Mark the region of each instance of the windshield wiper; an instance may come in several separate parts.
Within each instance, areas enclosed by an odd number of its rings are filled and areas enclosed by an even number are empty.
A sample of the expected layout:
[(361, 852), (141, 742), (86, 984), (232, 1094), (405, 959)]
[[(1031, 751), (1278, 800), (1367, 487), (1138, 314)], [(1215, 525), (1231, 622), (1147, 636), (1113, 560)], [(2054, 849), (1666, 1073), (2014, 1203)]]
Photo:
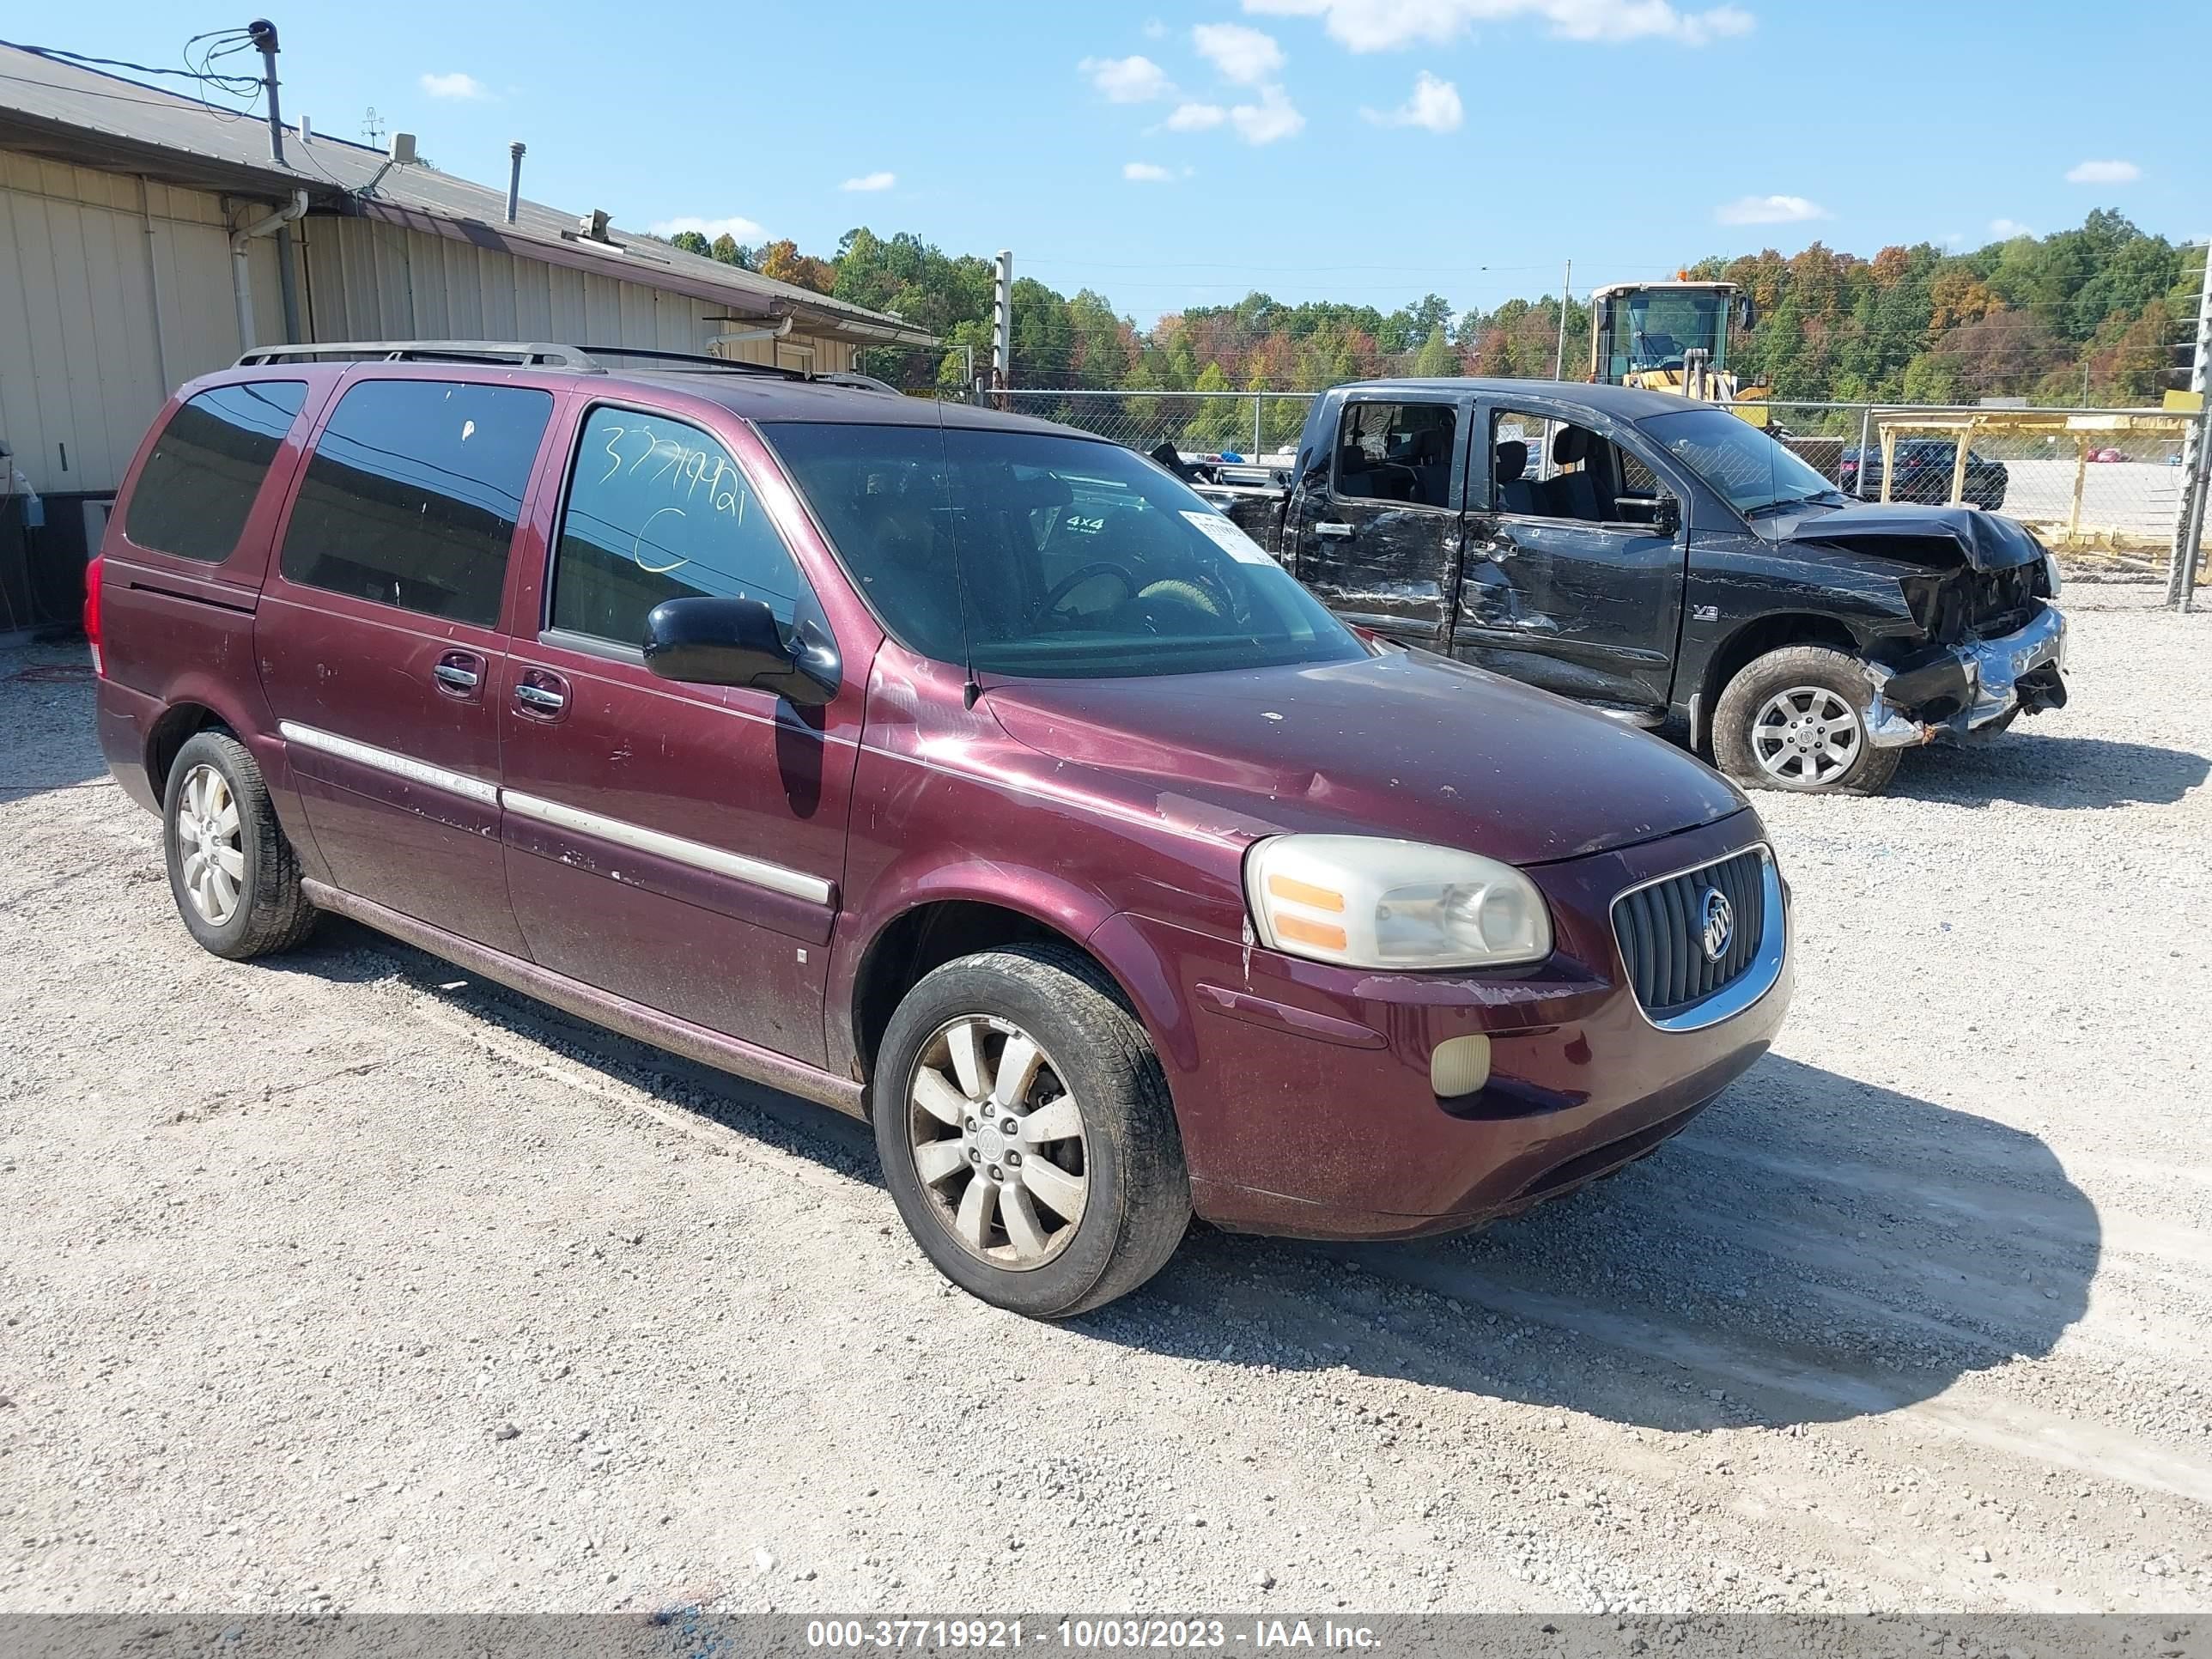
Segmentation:
[(1808, 495), (1779, 498), (1741, 510), (1747, 519), (1753, 519), (1772, 513), (1809, 505), (1848, 504), (1850, 498), (1832, 489), (1826, 489)]

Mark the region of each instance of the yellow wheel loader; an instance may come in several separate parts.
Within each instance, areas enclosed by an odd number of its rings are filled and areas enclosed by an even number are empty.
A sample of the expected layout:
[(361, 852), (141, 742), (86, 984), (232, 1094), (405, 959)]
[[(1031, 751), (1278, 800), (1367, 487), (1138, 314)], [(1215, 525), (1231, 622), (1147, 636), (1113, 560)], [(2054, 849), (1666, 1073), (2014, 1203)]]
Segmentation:
[(1767, 426), (1766, 386), (1742, 379), (1729, 364), (1730, 331), (1747, 331), (1755, 319), (1752, 300), (1733, 283), (1680, 280), (1613, 284), (1597, 289), (1592, 298), (1593, 325), (1591, 376), (1592, 381), (1667, 392), (1725, 405), (1754, 426)]

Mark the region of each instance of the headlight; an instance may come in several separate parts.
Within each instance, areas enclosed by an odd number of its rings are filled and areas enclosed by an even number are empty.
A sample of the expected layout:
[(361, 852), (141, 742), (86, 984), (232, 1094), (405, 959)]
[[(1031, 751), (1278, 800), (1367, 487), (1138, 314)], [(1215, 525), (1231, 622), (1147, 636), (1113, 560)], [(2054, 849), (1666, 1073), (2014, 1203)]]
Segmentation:
[(1540, 960), (1552, 951), (1552, 935), (1544, 901), (1530, 880), (1510, 866), (1459, 850), (1405, 841), (1353, 836), (1289, 835), (1261, 842), (1249, 852), (1244, 866), (1248, 904), (1259, 939), (1270, 949), (1307, 958), (1378, 970), (1516, 966)]
[(2061, 590), (2060, 569), (2055, 554), (2046, 551), (2045, 555), (2045, 562), (2049, 595), (2054, 598), (2057, 596)]

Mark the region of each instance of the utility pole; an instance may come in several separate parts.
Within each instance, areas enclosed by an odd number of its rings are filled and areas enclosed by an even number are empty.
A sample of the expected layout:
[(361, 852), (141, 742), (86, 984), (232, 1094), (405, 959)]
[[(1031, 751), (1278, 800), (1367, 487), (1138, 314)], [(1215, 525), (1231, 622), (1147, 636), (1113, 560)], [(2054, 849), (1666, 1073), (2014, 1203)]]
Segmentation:
[(2191, 385), (2199, 401), (2197, 418), (2185, 437), (2183, 457), (2184, 489), (2169, 565), (2167, 603), (2186, 612), (2192, 607), (2197, 568), (2204, 529), (2207, 495), (2212, 493), (2212, 398), (2207, 398), (2209, 371), (2212, 371), (2212, 238), (2204, 244), (2204, 269), (2201, 284)]
[[(257, 19), (248, 25), (249, 38), (264, 59), (270, 159), (278, 167), (285, 167), (284, 133), (280, 108), (276, 57), (280, 46), (276, 25), (265, 19)], [(280, 289), (286, 343), (294, 344), (300, 341), (299, 307), (289, 223), (279, 224), (274, 240), (279, 268)]]
[(1555, 356), (1554, 381), (1563, 380), (1568, 316), (1568, 307), (1571, 294), (1571, 259), (1565, 262), (1561, 295), (1557, 349)]
[(1003, 390), (1011, 383), (1012, 254), (1011, 250), (1000, 250), (996, 257), (994, 332), (992, 348), (992, 361), (995, 389)]

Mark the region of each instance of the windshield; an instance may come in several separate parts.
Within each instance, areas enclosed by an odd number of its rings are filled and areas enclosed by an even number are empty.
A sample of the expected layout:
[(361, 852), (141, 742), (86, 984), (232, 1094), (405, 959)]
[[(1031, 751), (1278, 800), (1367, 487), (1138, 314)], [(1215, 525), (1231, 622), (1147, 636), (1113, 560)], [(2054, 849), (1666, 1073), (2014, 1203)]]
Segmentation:
[(1354, 659), (1367, 654), (1362, 644), (1243, 532), (1176, 478), (1119, 446), (1053, 434), (931, 426), (769, 422), (762, 428), (825, 528), (843, 563), (890, 632), (915, 651), (943, 661), (1018, 676), (1060, 678), (1144, 676)]
[(1734, 415), (1720, 409), (1697, 409), (1641, 422), (1640, 429), (1746, 515), (1785, 503), (1815, 501), (1838, 494), (1827, 480), (1792, 451)]
[(1684, 368), (1686, 350), (1693, 348), (1708, 351), (1711, 369), (1724, 368), (1724, 347), (1720, 324), (1725, 296), (1717, 292), (1659, 289), (1638, 292), (1625, 301), (1626, 320), (1620, 332), (1620, 349), (1626, 351), (1630, 369)]

